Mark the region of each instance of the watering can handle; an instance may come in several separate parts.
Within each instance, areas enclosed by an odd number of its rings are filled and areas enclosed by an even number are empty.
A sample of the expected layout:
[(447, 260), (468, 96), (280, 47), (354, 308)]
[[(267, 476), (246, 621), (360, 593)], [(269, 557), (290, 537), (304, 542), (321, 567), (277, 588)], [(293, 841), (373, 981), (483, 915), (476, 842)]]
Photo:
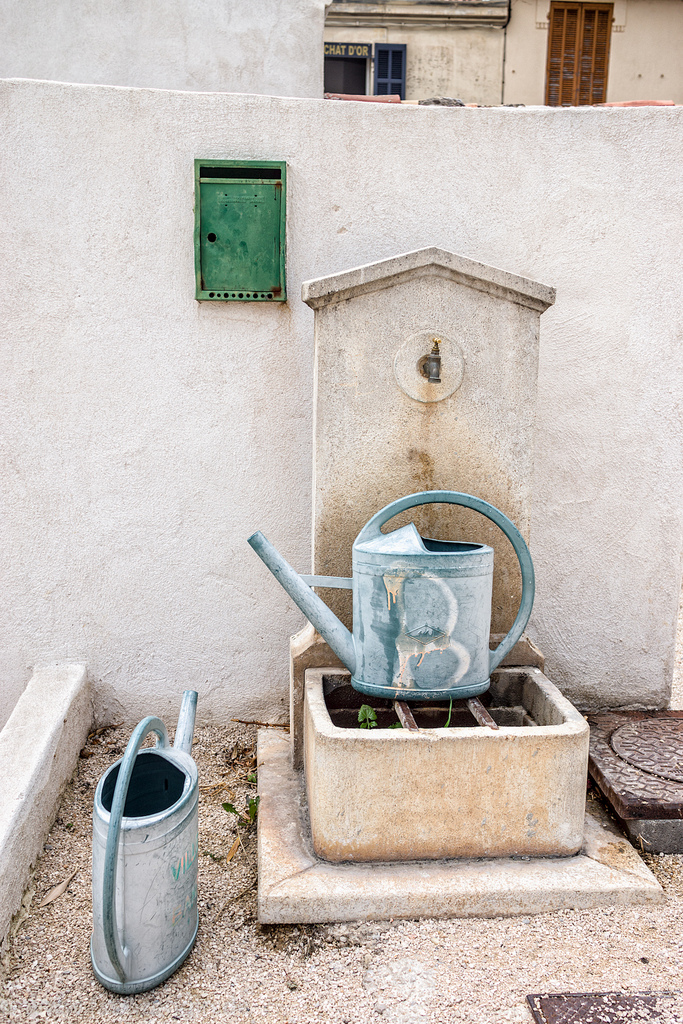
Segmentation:
[(535, 578), (532, 560), (526, 542), (514, 524), (499, 510), (484, 500), (464, 493), (449, 491), (426, 491), (406, 496), (391, 503), (375, 514), (362, 529), (356, 539), (355, 545), (378, 538), (381, 533), (381, 527), (399, 513), (420, 505), (438, 503), (449, 503), (472, 509), (485, 516), (501, 529), (511, 543), (519, 562), (522, 576), (522, 592), (519, 610), (510, 631), (496, 649), (490, 652), (489, 671), (493, 671), (513, 647), (521, 635), (529, 619), (533, 605), (535, 589)]
[(128, 953), (116, 928), (115, 899), (116, 874), (121, 823), (131, 778), (138, 752), (146, 736), (152, 731), (158, 736), (156, 747), (169, 748), (169, 742), (166, 727), (161, 720), (153, 716), (148, 716), (137, 725), (130, 738), (120, 766), (112, 802), (104, 861), (103, 884), (103, 928), (105, 943), (108, 955), (121, 981), (125, 982), (125, 965), (128, 958)]

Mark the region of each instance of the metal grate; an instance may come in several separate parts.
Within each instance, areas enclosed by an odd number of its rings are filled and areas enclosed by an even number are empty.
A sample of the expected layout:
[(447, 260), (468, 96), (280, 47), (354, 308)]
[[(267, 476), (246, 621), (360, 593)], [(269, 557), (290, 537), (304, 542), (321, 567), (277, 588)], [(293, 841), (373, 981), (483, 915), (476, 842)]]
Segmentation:
[[(589, 768), (591, 776), (621, 819), (683, 819), (683, 783), (675, 780), (677, 757), (680, 746), (679, 722), (683, 725), (683, 711), (665, 711), (661, 712), (608, 712), (587, 716), (591, 729)], [(669, 723), (660, 731), (654, 726), (656, 722)], [(645, 731), (639, 736), (641, 728)]]
[(683, 783), (683, 719), (663, 719), (659, 718), (627, 723), (619, 728), (611, 736), (611, 747), (622, 759), (640, 770), (666, 780)]
[(676, 993), (645, 993), (629, 994), (617, 992), (601, 993), (527, 994), (527, 999), (536, 1024), (631, 1024), (655, 1021), (676, 1019), (669, 1016)]

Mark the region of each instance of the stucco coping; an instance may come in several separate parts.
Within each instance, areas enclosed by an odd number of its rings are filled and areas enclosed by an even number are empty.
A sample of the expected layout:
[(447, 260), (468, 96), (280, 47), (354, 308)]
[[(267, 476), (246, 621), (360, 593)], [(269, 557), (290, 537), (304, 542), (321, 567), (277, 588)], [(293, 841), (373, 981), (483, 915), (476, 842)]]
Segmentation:
[(79, 753), (85, 742), (92, 722), (92, 709), (86, 666), (81, 664), (52, 664), (35, 667), (31, 678), (0, 734), (0, 861), (2, 868), (0, 887), (0, 942), (4, 941), (13, 916), (20, 907), (31, 869), (40, 853), (57, 811), (64, 786), (71, 776)]
[(584, 909), (618, 905), (651, 904), (663, 900), (662, 888), (627, 840), (607, 817), (586, 814), (583, 849), (573, 857), (556, 858), (451, 860), (361, 864), (331, 864), (316, 858), (312, 851), (301, 773), (291, 768), (289, 738), (260, 729), (258, 736), (259, 795), (258, 838), (258, 918), (261, 923), (314, 923), (395, 919), (517, 916), (569, 908)]
[(307, 281), (302, 284), (302, 300), (312, 308), (316, 309), (372, 292), (388, 288), (405, 281), (427, 276), (442, 277), (483, 292), (542, 312), (555, 302), (555, 289), (540, 283), (476, 261), (437, 247), (427, 247), (323, 277)]

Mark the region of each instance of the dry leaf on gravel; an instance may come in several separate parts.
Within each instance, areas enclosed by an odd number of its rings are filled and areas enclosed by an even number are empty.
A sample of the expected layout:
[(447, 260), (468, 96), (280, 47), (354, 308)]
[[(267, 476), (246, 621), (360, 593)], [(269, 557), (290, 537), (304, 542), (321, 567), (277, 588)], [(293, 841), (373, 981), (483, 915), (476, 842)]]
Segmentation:
[(60, 883), (52, 888), (38, 906), (43, 907), (53, 902), (65, 893), (70, 883), (78, 871), (78, 867), (72, 871), (70, 875)]
[(234, 842), (229, 852), (226, 857), (226, 863), (229, 863), (231, 861), (240, 845), (240, 838), (239, 835)]

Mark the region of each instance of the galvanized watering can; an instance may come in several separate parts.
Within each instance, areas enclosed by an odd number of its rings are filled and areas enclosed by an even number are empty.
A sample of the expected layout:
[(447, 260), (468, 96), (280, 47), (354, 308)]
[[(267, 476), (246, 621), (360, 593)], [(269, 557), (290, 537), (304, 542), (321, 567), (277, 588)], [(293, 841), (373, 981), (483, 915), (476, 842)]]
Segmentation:
[[(91, 959), (95, 976), (106, 989), (125, 995), (149, 990), (168, 978), (183, 962), (193, 947), (197, 932), (198, 774), (191, 753), (197, 698), (196, 691), (184, 691), (174, 746), (170, 748), (166, 726), (153, 715), (140, 722), (132, 734), (123, 757), (102, 776), (95, 794), (93, 817), (93, 933), (91, 941)], [(141, 744), (151, 731), (157, 735), (157, 746), (140, 751)]]
[[(353, 688), (368, 695), (400, 700), (434, 700), (471, 698), (488, 690), (491, 674), (520, 637), (531, 614), (534, 596), (534, 571), (530, 554), (521, 533), (503, 513), (482, 499), (454, 491), (426, 491), (400, 498), (376, 513), (362, 529), (352, 547), (353, 578), (299, 576), (259, 531), (250, 537), (248, 542), (352, 674)], [(400, 512), (429, 503), (449, 503), (474, 509), (495, 523), (509, 539), (518, 558), (522, 575), (522, 596), (519, 610), (510, 632), (493, 652), (489, 648), (494, 549), (484, 544), (440, 541), (421, 537), (413, 523), (385, 535), (380, 528)], [(353, 636), (310, 587), (345, 587), (353, 590)]]

